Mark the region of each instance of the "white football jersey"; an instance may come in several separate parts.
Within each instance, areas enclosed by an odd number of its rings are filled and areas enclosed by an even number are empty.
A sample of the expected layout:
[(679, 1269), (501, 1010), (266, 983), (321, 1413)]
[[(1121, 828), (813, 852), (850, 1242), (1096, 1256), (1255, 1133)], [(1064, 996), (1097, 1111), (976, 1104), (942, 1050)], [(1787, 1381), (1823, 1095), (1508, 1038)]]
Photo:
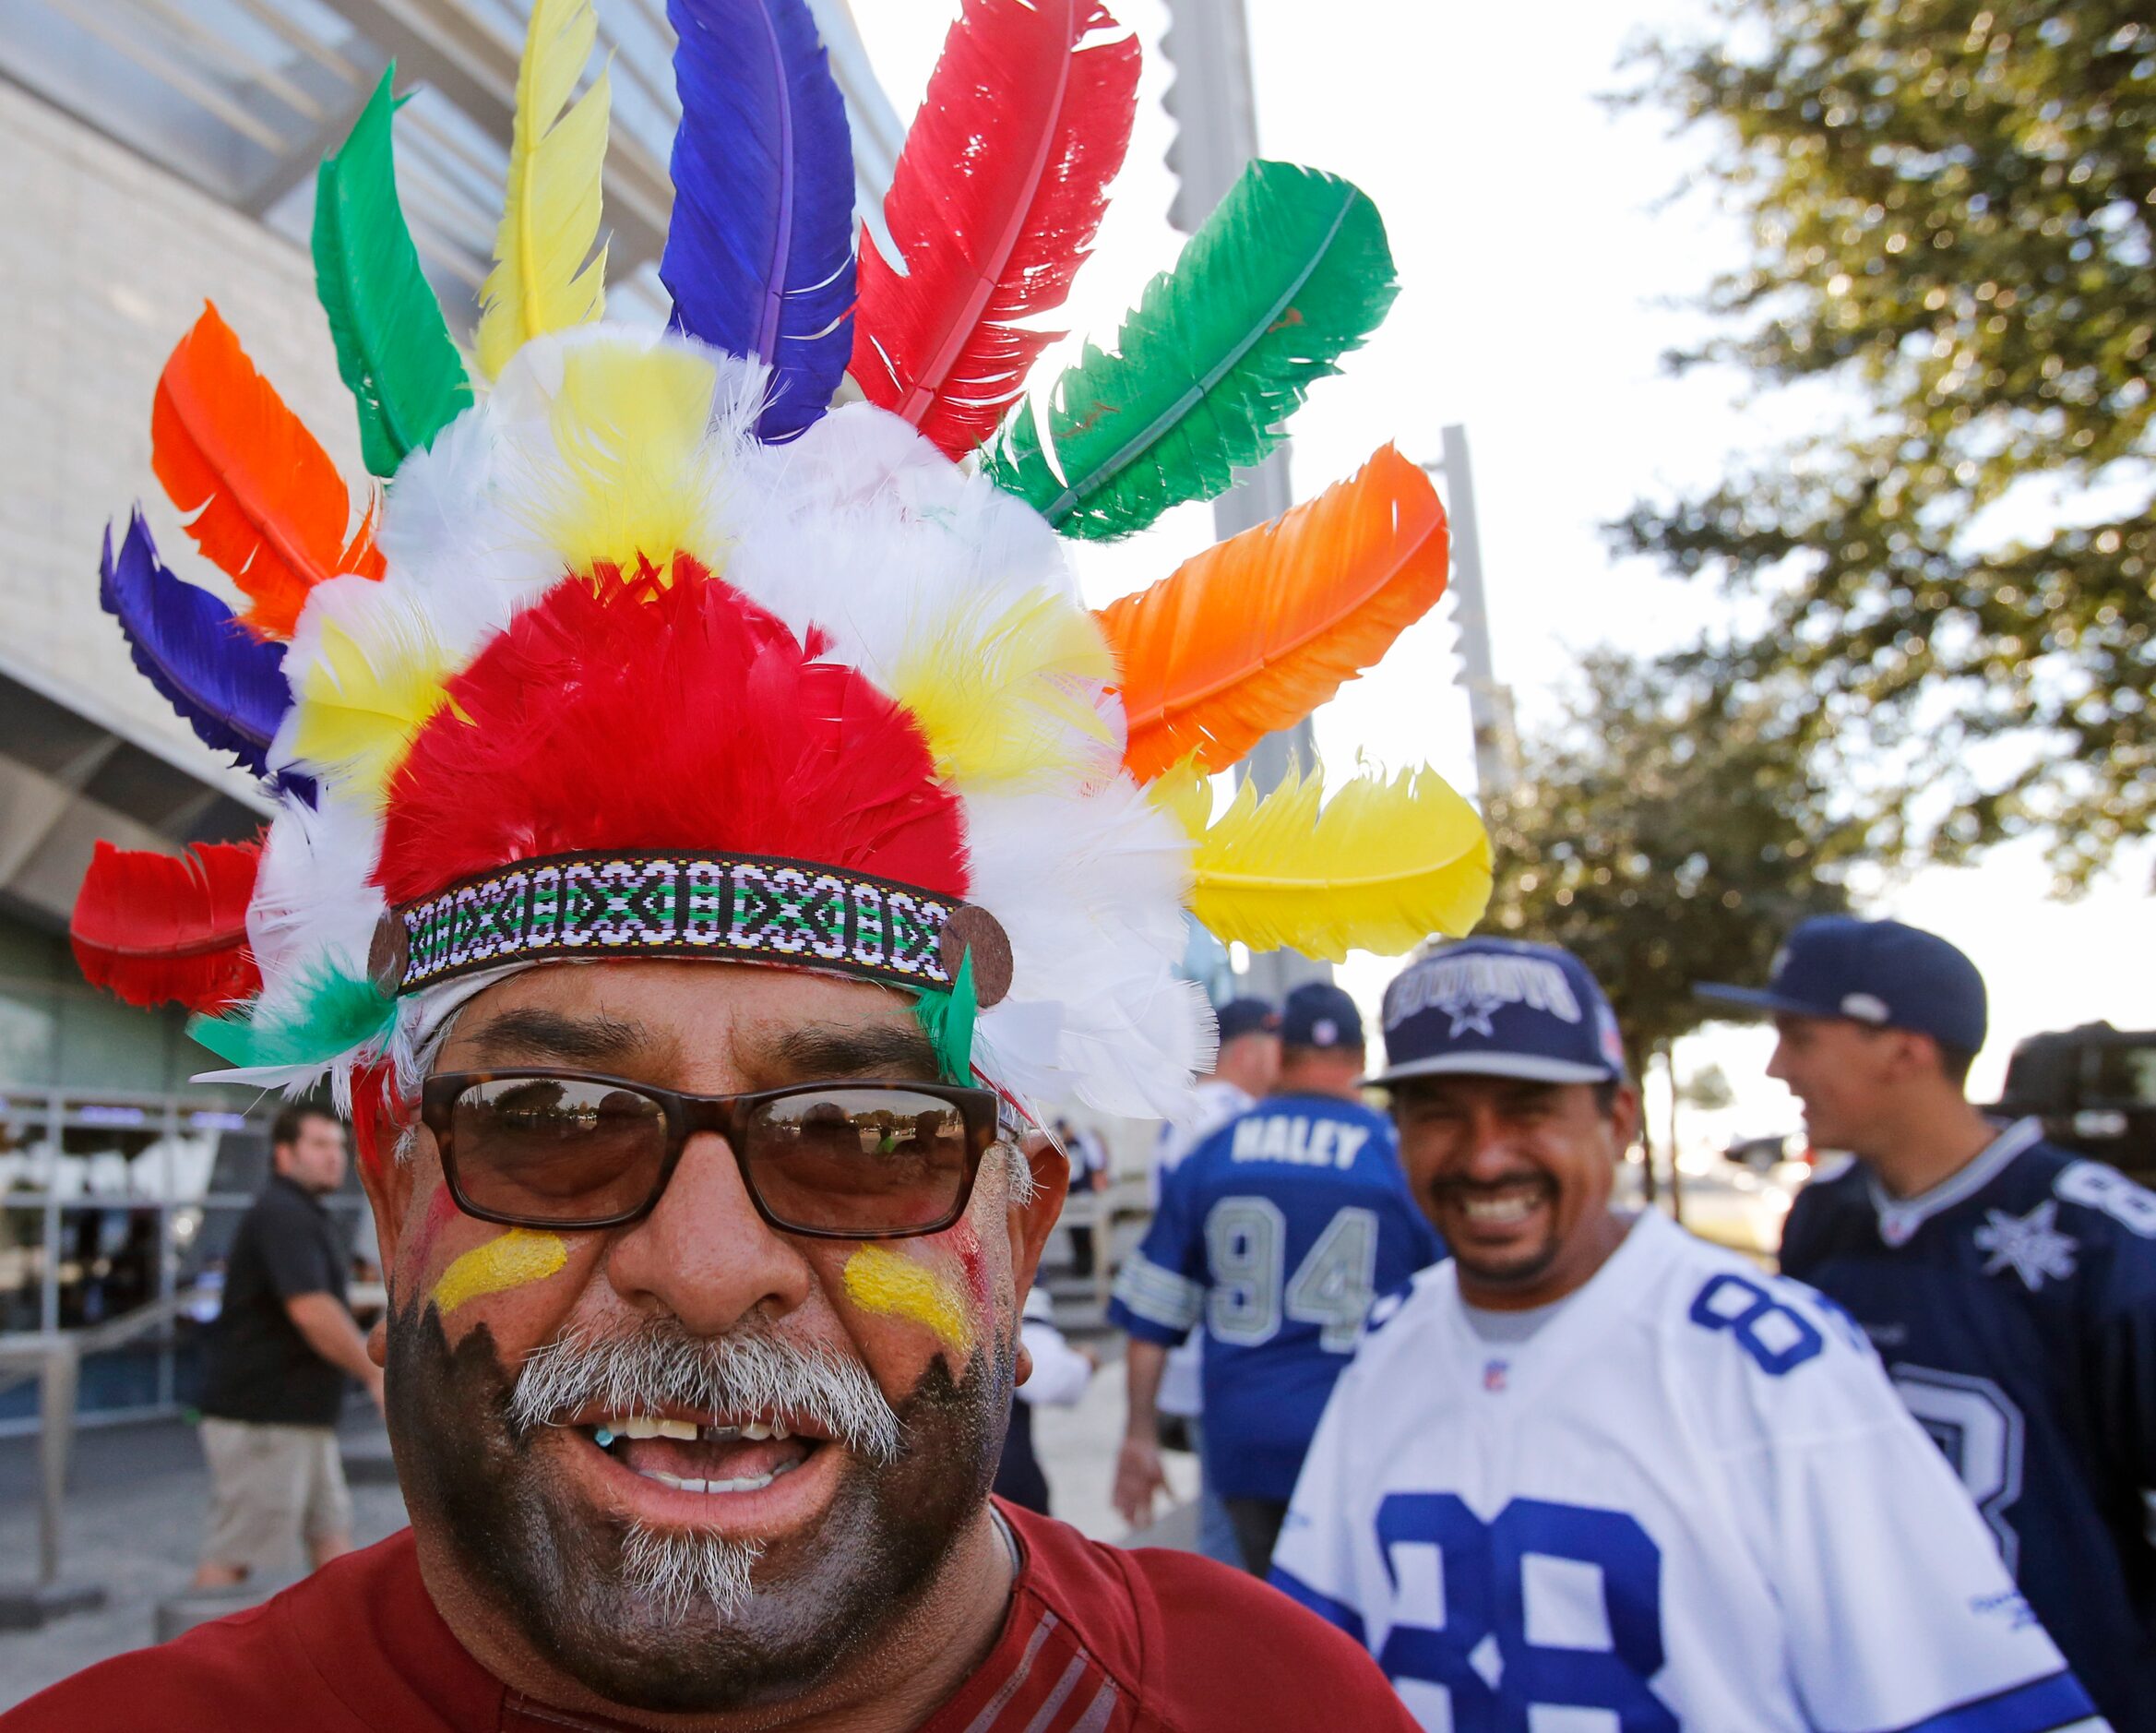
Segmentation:
[(1424, 1727), (1457, 1733), (1798, 1733), (2030, 1732), (2104, 1725), (2014, 1587), (1984, 1525), (1936, 1448), (1911, 1419), (1854, 1323), (1811, 1289), (1759, 1272), (1650, 1213), (1597, 1274), (1522, 1342), (1487, 1342), (1465, 1316), (1450, 1261), (1380, 1302), (1317, 1429), (1274, 1557), (1274, 1583), (1365, 1643)]

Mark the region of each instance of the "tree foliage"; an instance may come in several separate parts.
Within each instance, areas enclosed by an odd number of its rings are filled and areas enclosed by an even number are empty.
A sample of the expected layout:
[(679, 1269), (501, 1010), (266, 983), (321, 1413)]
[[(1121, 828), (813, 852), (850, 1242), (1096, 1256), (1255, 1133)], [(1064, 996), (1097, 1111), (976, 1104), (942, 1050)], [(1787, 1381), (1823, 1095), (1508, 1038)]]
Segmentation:
[(1580, 693), (1562, 724), (1523, 747), (1520, 781), (1491, 803), (1488, 818), (1499, 870), (1488, 926), (1499, 933), (1564, 945), (1581, 957), (1608, 991), (1638, 1075), (1647, 1058), (1713, 1014), (1690, 993), (1697, 981), (1763, 981), (1781, 938), (1804, 915), (1845, 910), (1844, 868), (1866, 854), (1865, 831), (1793, 741), (1806, 707), (1790, 680), (1736, 688), (1670, 662), (1638, 662), (1604, 652), (1587, 659)]
[(1793, 673), (1820, 694), (1811, 737), (1866, 740), (1899, 769), (1891, 797), (1928, 788), (1919, 843), (1947, 859), (2022, 831), (2046, 834), (2065, 881), (2081, 883), (2156, 818), (2156, 737), (2149, 695), (2156, 663), (2156, 524), (2150, 510), (2156, 334), (2156, 20), (2142, 0), (1719, 0), (1719, 40), (1650, 44), (1639, 90), (1718, 139), (1717, 177), (1750, 226), (1752, 259), (1708, 294), (1724, 335), (1672, 363), (1733, 362), (1768, 387), (1828, 376), (1854, 393), (1861, 411), (1834, 436), (1741, 465), (1713, 490), (1667, 506), (1641, 504), (1614, 532), (1619, 544), (1764, 597), (1764, 628), (1729, 649), (1732, 676)]

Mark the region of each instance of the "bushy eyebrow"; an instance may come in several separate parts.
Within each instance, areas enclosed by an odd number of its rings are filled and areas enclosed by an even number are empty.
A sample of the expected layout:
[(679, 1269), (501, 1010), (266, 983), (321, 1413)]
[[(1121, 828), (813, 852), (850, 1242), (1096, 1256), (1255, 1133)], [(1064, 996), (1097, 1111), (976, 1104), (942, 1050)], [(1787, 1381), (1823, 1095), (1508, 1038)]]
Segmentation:
[(617, 1066), (630, 1060), (650, 1057), (655, 1046), (671, 1046), (671, 1040), (658, 1042), (643, 1024), (602, 1013), (573, 1015), (537, 1007), (523, 1007), (498, 1011), (471, 1034), (481, 1058), (494, 1063), (545, 1058), (574, 1064)]
[(935, 1052), (924, 1032), (913, 1024), (798, 1025), (743, 1042), (756, 1070), (779, 1082), (806, 1081), (819, 1078), (881, 1077), (934, 1082), (940, 1075)]

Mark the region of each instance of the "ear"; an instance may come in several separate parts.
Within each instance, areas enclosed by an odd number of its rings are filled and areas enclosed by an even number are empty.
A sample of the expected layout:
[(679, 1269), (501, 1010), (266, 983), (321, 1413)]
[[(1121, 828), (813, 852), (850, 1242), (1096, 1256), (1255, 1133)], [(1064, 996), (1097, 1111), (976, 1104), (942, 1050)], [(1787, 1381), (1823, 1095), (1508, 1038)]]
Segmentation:
[(1614, 1143), (1614, 1154), (1621, 1158), (1637, 1140), (1640, 1123), (1640, 1099), (1637, 1087), (1629, 1082), (1619, 1082), (1615, 1091), (1608, 1117)]
[(1031, 1201), (1021, 1203), (1013, 1199), (1007, 1210), (1015, 1293), (1022, 1297), (1030, 1289), (1050, 1233), (1061, 1213), (1068, 1190), (1069, 1168), (1066, 1154), (1044, 1134), (1036, 1131), (1025, 1137), (1018, 1156), (1030, 1165), (1034, 1184)]

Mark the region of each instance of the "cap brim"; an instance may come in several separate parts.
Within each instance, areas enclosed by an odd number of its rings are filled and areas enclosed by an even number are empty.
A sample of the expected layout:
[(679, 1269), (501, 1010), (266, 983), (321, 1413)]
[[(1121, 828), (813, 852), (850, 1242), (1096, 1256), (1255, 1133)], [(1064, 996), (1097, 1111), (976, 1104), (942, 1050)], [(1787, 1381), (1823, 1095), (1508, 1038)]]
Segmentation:
[(1698, 984), (1692, 988), (1692, 997), (1702, 1001), (1766, 1017), (1780, 1013), (1816, 1016), (1838, 1016), (1842, 1014), (1837, 1010), (1810, 1004), (1766, 990), (1717, 984)]
[(1402, 1063), (1360, 1080), (1364, 1085), (1379, 1086), (1420, 1077), (1442, 1075), (1475, 1075), (1501, 1077), (1555, 1083), (1597, 1083), (1616, 1081), (1623, 1075), (1614, 1068), (1519, 1054), (1459, 1052)]

